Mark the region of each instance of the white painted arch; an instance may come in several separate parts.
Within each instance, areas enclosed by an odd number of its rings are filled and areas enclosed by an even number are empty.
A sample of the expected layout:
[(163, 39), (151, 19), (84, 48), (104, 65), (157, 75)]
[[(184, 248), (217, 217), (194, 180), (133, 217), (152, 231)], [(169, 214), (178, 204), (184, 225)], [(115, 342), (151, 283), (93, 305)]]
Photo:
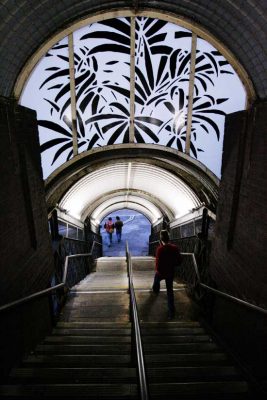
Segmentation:
[(106, 165), (88, 174), (76, 182), (65, 194), (59, 203), (60, 209), (64, 209), (71, 216), (82, 221), (89, 215), (94, 225), (110, 212), (123, 208), (130, 208), (143, 213), (153, 224), (164, 215), (168, 215), (173, 220), (182, 217), (201, 204), (199, 199), (191, 188), (173, 173), (167, 171), (160, 167), (143, 162), (131, 161), (119, 161), (112, 164)]

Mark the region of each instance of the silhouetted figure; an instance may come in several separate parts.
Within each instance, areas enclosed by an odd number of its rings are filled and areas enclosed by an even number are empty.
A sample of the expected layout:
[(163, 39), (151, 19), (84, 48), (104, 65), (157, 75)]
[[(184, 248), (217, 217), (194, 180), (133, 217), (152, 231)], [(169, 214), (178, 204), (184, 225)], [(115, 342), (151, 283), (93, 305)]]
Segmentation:
[(181, 255), (179, 249), (176, 245), (169, 243), (169, 235), (167, 230), (162, 230), (160, 233), (160, 246), (157, 248), (156, 253), (155, 275), (152, 289), (154, 293), (158, 293), (160, 290), (160, 281), (165, 278), (167, 292), (168, 304), (168, 315), (169, 319), (173, 319), (175, 312), (174, 300), (173, 287), (173, 283), (175, 266), (178, 266), (181, 262)]
[(111, 217), (110, 218), (109, 216), (108, 221), (105, 222), (104, 227), (107, 233), (108, 241), (108, 246), (110, 247), (112, 243), (112, 235), (114, 231), (114, 224)]
[(121, 237), (122, 231), (123, 222), (121, 221), (119, 216), (116, 216), (115, 226), (117, 239), (119, 243), (121, 241)]

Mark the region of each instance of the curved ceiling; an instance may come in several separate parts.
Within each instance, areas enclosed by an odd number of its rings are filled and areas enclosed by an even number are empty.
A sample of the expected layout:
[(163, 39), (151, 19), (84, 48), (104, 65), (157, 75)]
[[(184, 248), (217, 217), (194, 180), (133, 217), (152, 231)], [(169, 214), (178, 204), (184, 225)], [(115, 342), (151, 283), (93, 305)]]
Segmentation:
[(257, 93), (260, 98), (267, 98), (266, 68), (267, 62), (267, 55), (264, 49), (266, 41), (266, 2), (262, 0), (255, 0), (239, 2), (215, 0), (209, 3), (207, 8), (207, 0), (191, 0), (155, 1), (150, 0), (142, 1), (124, 0), (96, 2), (92, 0), (77, 1), (67, 0), (56, 2), (52, 0), (41, 0), (34, 4), (29, 5), (25, 0), (16, 0), (16, 2), (7, 1), (1, 2), (0, 11), (0, 29), (2, 38), (0, 52), (1, 61), (0, 70), (0, 94), (4, 96), (11, 96), (17, 76), (27, 61), (40, 46), (54, 34), (70, 25), (73, 21), (106, 11), (132, 8), (162, 10), (166, 13), (170, 13), (189, 18), (192, 22), (201, 25), (214, 35), (232, 51), (246, 69), (252, 80)]
[[(146, 199), (140, 194), (131, 194), (127, 192), (123, 195), (115, 196), (106, 200), (96, 207), (91, 215), (91, 222), (97, 226), (105, 216), (115, 211), (123, 209), (131, 209), (137, 211), (146, 216), (149, 221), (153, 224), (162, 218), (166, 210), (158, 208), (151, 201)], [(87, 215), (87, 213), (84, 214)]]
[[(110, 211), (125, 207), (135, 209), (141, 212), (148, 217), (153, 224), (164, 215), (169, 215), (174, 220), (190, 212), (190, 210), (199, 206), (201, 202), (192, 189), (178, 177), (160, 167), (143, 162), (129, 161), (123, 162), (115, 162), (111, 165), (104, 166), (78, 180), (67, 192), (59, 203), (60, 209), (64, 209), (70, 215), (80, 220), (84, 221), (87, 216), (89, 209), (93, 210), (91, 217), (95, 220), (99, 221)], [(105, 195), (109, 196), (112, 191), (113, 197), (106, 200)], [(120, 192), (124, 190), (124, 193), (116, 197), (116, 192)], [(162, 204), (161, 208), (156, 205)], [(99, 199), (103, 201), (99, 203)]]

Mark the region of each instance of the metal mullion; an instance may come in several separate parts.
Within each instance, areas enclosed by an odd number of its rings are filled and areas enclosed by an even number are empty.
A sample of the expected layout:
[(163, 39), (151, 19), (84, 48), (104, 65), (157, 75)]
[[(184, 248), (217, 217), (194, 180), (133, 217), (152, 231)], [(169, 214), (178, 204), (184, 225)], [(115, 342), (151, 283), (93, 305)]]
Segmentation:
[(135, 103), (135, 17), (131, 17), (131, 23), (130, 54), (130, 118), (129, 137), (129, 141), (130, 143), (134, 143), (134, 131)]
[(71, 115), (72, 125), (73, 147), (73, 154), (74, 156), (78, 155), (78, 151), (77, 130), (77, 123), (76, 102), (75, 80), (74, 55), (74, 52), (73, 33), (72, 33), (68, 35), (69, 55), (69, 63), (70, 81), (70, 85), (71, 107)]
[(189, 86), (188, 101), (187, 122), (186, 136), (185, 153), (189, 155), (190, 153), (191, 130), (192, 124), (192, 117), (193, 103), (194, 87), (195, 71), (196, 55), (197, 35), (194, 33), (192, 33), (191, 55), (190, 64), (190, 73)]

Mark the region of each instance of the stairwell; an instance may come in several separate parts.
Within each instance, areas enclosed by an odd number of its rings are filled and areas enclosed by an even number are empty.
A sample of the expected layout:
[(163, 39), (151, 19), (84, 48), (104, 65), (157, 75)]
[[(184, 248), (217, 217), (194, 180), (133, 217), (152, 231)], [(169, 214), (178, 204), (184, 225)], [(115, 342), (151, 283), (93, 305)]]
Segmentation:
[[(129, 317), (129, 296), (125, 257), (104, 257), (97, 260), (96, 272), (92, 273), (72, 289), (59, 321), (51, 334), (44, 339), (18, 366), (11, 371), (8, 381), (0, 389), (0, 398), (27, 398), (112, 399), (140, 399), (139, 393), (135, 358), (132, 353), (131, 323)], [(167, 321), (167, 307), (166, 292), (162, 283), (162, 291), (157, 295), (150, 291), (154, 272), (154, 259), (150, 257), (133, 257), (134, 281), (136, 292), (149, 389), (151, 399), (196, 399), (233, 400), (250, 398), (248, 385), (230, 358), (213, 340), (198, 322), (198, 310), (187, 296), (183, 284), (175, 284), (175, 301), (177, 310), (175, 320)]]

